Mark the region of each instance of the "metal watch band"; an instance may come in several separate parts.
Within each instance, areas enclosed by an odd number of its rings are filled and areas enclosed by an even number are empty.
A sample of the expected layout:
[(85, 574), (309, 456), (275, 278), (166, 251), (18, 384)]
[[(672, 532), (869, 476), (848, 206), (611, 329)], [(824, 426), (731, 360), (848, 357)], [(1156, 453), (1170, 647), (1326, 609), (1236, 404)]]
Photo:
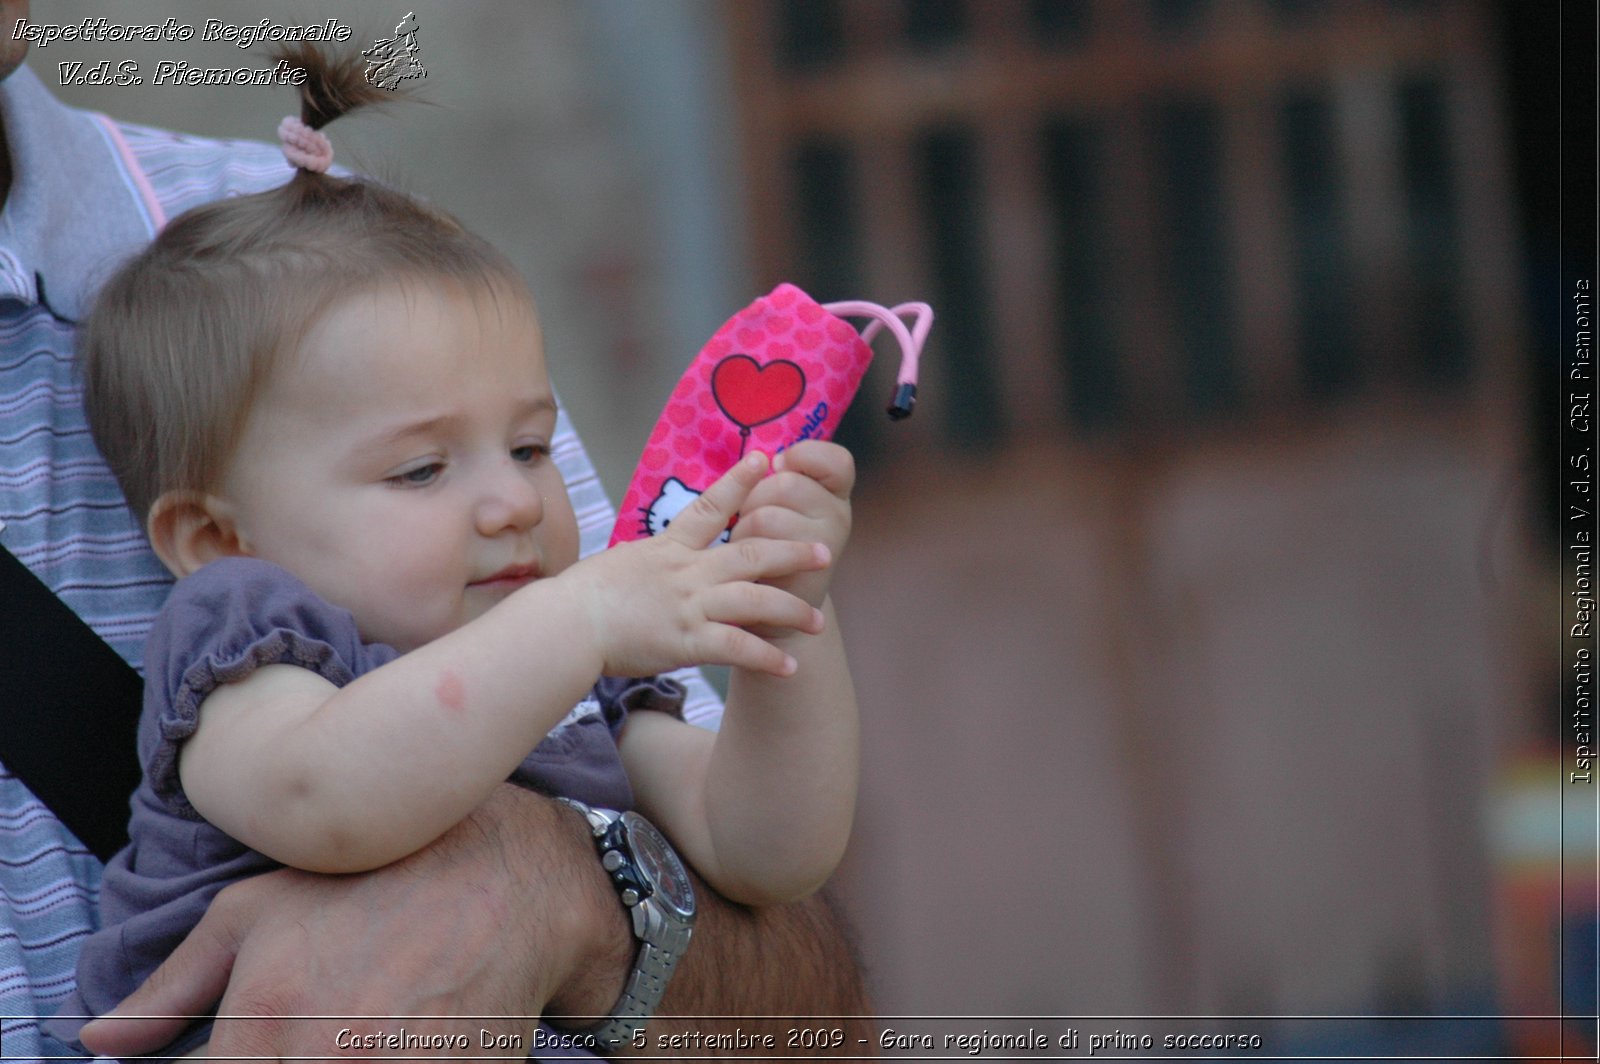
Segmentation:
[(603, 811), (571, 798), (559, 797), (555, 800), (574, 809), (583, 814), (590, 826), (592, 834), (597, 838), (603, 835), (612, 822), (618, 817), (617, 813), (608, 815), (609, 811)]
[(675, 941), (670, 948), (661, 948), (649, 943), (642, 944), (634, 969), (610, 1017), (588, 1032), (601, 1047), (611, 1048), (626, 1044), (632, 1040), (635, 1032), (646, 1024), (653, 1015), (680, 956), (690, 937), (688, 929), (673, 929)]
[[(610, 1016), (585, 1032), (600, 1049), (611, 1049), (630, 1043), (636, 1034), (651, 1018), (691, 937), (692, 928), (665, 916), (649, 898), (630, 909), (635, 936), (641, 941), (633, 970)], [(584, 814), (598, 845), (622, 815), (613, 811), (594, 808), (573, 799), (559, 798), (563, 802)]]

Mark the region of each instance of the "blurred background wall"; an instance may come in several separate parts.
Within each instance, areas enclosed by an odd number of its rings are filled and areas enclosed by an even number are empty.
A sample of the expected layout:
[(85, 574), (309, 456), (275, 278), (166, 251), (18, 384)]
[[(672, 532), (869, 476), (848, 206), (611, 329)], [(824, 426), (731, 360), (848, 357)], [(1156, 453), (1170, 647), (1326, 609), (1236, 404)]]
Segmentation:
[[(407, 85), (429, 103), (339, 124), (338, 157), (433, 197), (501, 244), (526, 271), (542, 306), (554, 376), (615, 496), (621, 492), (662, 400), (688, 358), (730, 313), (783, 279), (822, 299), (929, 300), (938, 311), (916, 418), (896, 426), (882, 419), (893, 359), (876, 368), (841, 433), (861, 459), (857, 531), (835, 587), (865, 713), (866, 761), (856, 840), (838, 881), (884, 1014), (1242, 1015), (1549, 1014), (1558, 1009), (1544, 811), (1553, 805), (1554, 580), (1541, 354), (1550, 218), (1552, 4), (1424, 0), (577, 0), (294, 4), (144, 0), (138, 20), (314, 23), (338, 17), (366, 47), (414, 10), (425, 77)], [(265, 65), (263, 46), (52, 44), (29, 63), (65, 99), (128, 119), (229, 137), (268, 138), (293, 99), (285, 89), (60, 85), (58, 61), (98, 59)], [(67, 23), (129, 9), (69, 0), (34, 0), (34, 21)], [(1450, 1029), (1463, 1047), (1532, 1048), (1528, 1035)]]

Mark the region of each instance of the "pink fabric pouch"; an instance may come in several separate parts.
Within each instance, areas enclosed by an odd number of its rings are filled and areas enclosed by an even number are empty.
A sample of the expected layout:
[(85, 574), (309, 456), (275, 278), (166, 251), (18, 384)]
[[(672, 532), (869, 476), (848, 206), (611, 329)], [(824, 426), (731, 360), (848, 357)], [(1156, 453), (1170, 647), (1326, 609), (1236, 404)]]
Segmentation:
[[(925, 303), (907, 303), (890, 308), (859, 301), (819, 304), (792, 284), (782, 284), (728, 320), (700, 351), (676, 386), (651, 434), (620, 506), (611, 544), (656, 534), (693, 499), (752, 449), (773, 455), (803, 439), (830, 439), (872, 360), (871, 341), (880, 329), (890, 331), (901, 347), (901, 365), (888, 416), (897, 420), (909, 416), (915, 401), (918, 358), (934, 315)], [(844, 318), (869, 318), (860, 333)]]

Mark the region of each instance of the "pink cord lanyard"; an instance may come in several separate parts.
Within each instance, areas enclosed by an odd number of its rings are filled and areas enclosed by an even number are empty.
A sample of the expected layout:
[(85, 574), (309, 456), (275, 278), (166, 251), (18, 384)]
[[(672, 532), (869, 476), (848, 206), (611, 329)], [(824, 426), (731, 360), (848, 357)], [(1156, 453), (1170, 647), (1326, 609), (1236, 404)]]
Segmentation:
[[(862, 340), (869, 345), (880, 329), (887, 328), (899, 344), (902, 357), (895, 391), (887, 412), (892, 419), (901, 420), (910, 416), (915, 405), (919, 357), (933, 321), (932, 309), (923, 302), (906, 302), (890, 308), (864, 301), (840, 301), (821, 305), (823, 309), (838, 317), (868, 317), (872, 319), (862, 331)], [(908, 316), (915, 318), (909, 331), (902, 319)]]

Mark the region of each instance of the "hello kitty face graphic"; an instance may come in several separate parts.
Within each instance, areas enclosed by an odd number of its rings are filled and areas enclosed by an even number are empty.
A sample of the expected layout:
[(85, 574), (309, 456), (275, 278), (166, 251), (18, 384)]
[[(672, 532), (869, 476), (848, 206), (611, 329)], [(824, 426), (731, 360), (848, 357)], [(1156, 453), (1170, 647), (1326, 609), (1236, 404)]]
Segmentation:
[[(664, 531), (679, 513), (702, 493), (689, 487), (676, 477), (670, 477), (663, 484), (660, 492), (644, 511), (644, 530), (646, 535), (654, 536)], [(727, 543), (731, 536), (731, 526), (718, 537), (718, 542)]]

